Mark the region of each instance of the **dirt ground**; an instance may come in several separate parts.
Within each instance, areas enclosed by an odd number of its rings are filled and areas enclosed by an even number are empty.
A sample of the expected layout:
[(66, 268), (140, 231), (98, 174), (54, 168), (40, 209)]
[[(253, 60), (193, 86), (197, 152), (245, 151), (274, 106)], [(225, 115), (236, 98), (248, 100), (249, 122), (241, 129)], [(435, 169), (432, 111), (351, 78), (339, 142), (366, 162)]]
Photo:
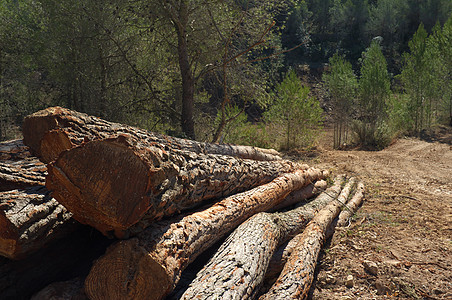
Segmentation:
[(331, 131), (324, 136), (315, 156), (310, 158), (310, 163), (330, 170), (336, 174), (342, 173), (353, 174), (359, 177), (366, 185), (366, 197), (363, 205), (350, 223), (348, 227), (336, 232), (321, 254), (316, 280), (311, 291), (310, 299), (452, 299), (452, 128), (443, 128), (439, 131), (423, 135), (424, 140), (409, 138), (400, 139), (384, 150), (375, 152), (363, 151), (338, 151), (331, 149), (330, 142), (332, 140)]

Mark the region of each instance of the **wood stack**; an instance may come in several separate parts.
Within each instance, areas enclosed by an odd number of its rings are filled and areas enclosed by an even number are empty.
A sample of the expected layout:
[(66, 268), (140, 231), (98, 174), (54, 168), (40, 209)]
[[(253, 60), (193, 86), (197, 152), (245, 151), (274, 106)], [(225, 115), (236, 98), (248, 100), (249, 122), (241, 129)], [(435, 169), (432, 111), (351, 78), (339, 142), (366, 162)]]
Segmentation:
[[(0, 254), (6, 257), (0, 264), (8, 275), (0, 280), (0, 297), (28, 298), (40, 290), (33, 299), (84, 299), (163, 299), (174, 291), (187, 267), (212, 246), (226, 240), (185, 291), (177, 294), (178, 298), (232, 298), (237, 299), (305, 296), (311, 284), (317, 256), (325, 237), (346, 220), (363, 199), (363, 185), (355, 186), (355, 180), (339, 177), (327, 188), (328, 172), (282, 159), (278, 152), (254, 147), (202, 143), (170, 137), (115, 123), (55, 106), (26, 117), (23, 128), (24, 142), (13, 141), (0, 144)], [(340, 211), (353, 193), (353, 198), (346, 215)], [(43, 259), (63, 249), (54, 263)], [(34, 282), (26, 292), (11, 287), (27, 285), (28, 280)], [(297, 244), (288, 252), (286, 243), (295, 236)], [(24, 268), (40, 271), (37, 277), (24, 273)], [(266, 291), (261, 287), (274, 281), (274, 285)], [(75, 268), (71, 255), (80, 257)], [(50, 267), (42, 268), (42, 261), (47, 262)], [(320, 193), (315, 200), (307, 201)], [(287, 206), (293, 209), (282, 212)], [(281, 275), (275, 279), (284, 265)]]

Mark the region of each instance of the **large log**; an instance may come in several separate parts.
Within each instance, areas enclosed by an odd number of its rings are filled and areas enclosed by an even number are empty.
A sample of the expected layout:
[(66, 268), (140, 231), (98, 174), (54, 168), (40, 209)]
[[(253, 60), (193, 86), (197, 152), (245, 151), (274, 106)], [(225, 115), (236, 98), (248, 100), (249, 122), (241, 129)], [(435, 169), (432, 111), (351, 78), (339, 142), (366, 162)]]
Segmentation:
[(44, 186), (37, 186), (21, 190), (14, 190), (0, 193), (0, 255), (13, 259), (19, 259), (24, 257), (30, 253), (38, 250), (51, 241), (62, 237), (73, 231), (76, 227), (76, 223), (71, 218), (72, 214), (66, 210), (63, 206), (50, 196), (50, 192)]
[(86, 276), (94, 260), (104, 253), (111, 241), (104, 237), (98, 232), (87, 226), (82, 226), (70, 235), (49, 244), (45, 247), (22, 260), (11, 260), (4, 258), (0, 258), (0, 299), (23, 300), (30, 299), (31, 296), (53, 282), (60, 281), (64, 281), (79, 276)]
[(247, 146), (226, 145), (203, 143), (190, 140), (171, 137), (116, 123), (109, 122), (96, 117), (59, 107), (51, 107), (28, 116), (24, 119), (23, 129), (24, 141), (32, 150), (34, 154), (38, 156), (45, 162), (50, 162), (55, 160), (63, 150), (66, 150), (81, 144), (84, 141), (96, 139), (108, 138), (114, 135), (127, 134), (139, 139), (145, 139), (150, 143), (158, 143), (176, 149), (191, 151), (198, 153), (227, 155), (256, 160), (281, 160), (280, 153), (272, 149), (264, 149)]
[(255, 215), (242, 224), (229, 236), (206, 266), (201, 270), (180, 299), (252, 299), (258, 288), (262, 284), (270, 259), (278, 246), (291, 237), (299, 233), (314, 216), (317, 211), (333, 200), (339, 195), (343, 178), (338, 178), (333, 186), (329, 188), (314, 200), (295, 209), (282, 213), (260, 213)]
[(116, 244), (109, 248), (106, 254), (96, 262), (86, 280), (85, 289), (90, 299), (161, 299), (169, 293), (178, 282), (182, 270), (199, 255), (210, 246), (231, 231), (249, 217), (258, 212), (266, 211), (283, 200), (291, 191), (296, 190), (323, 176), (320, 170), (310, 169), (306, 171), (299, 170), (279, 177), (269, 183), (241, 193), (226, 198), (207, 209), (173, 220), (155, 223), (136, 237)]
[(162, 148), (161, 144), (150, 143), (146, 140), (135, 140), (130, 137), (120, 136), (116, 138), (92, 141), (62, 153), (56, 161), (48, 165), (48, 175), (46, 185), (56, 199), (73, 213), (76, 220), (94, 227), (106, 234), (112, 230), (119, 238), (128, 234), (123, 232), (142, 219), (140, 226), (145, 227), (151, 222), (197, 206), (205, 200), (222, 197), (247, 190), (270, 181), (280, 174), (308, 167), (286, 161), (256, 161), (239, 159), (227, 156), (197, 154), (193, 152)]
[(28, 157), (23, 159), (12, 161), (14, 160), (0, 161), (0, 192), (5, 191), (24, 188), (32, 186), (43, 186), (45, 183), (46, 170), (47, 170), (46, 166), (36, 158)]
[(281, 273), (275, 283), (266, 294), (263, 295), (258, 299), (263, 300), (294, 299), (305, 299), (307, 296), (314, 277), (315, 266), (328, 228), (336, 217), (338, 216), (342, 208), (347, 201), (354, 182), (352, 179), (346, 185), (339, 196), (337, 200), (332, 202), (316, 214), (316, 215), (309, 223), (301, 235), (295, 249), (291, 254)]

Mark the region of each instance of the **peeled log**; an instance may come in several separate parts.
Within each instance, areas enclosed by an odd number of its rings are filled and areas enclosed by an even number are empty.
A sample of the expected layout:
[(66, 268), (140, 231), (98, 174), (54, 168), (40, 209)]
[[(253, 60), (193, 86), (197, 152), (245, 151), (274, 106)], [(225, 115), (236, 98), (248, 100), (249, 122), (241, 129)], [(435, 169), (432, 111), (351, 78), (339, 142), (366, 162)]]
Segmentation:
[(258, 213), (244, 222), (231, 234), (204, 268), (198, 274), (180, 299), (252, 299), (258, 288), (262, 283), (270, 260), (277, 247), (290, 237), (299, 233), (314, 216), (317, 211), (339, 195), (343, 178), (337, 179), (334, 185), (312, 201), (288, 212), (280, 213)]
[(31, 157), (20, 160), (14, 161), (0, 161), (0, 192), (9, 190), (18, 189), (24, 188), (32, 186), (42, 186), (45, 184), (46, 166), (36, 158)]
[(134, 140), (130, 137), (120, 136), (116, 138), (92, 141), (62, 153), (59, 158), (48, 166), (48, 175), (46, 185), (56, 199), (73, 213), (76, 220), (94, 227), (106, 234), (112, 230), (119, 238), (127, 234), (126, 230), (141, 220), (140, 227), (146, 227), (151, 222), (197, 206), (206, 200), (228, 196), (269, 182), (280, 174), (308, 167), (287, 161), (256, 161), (239, 159), (227, 156), (198, 154), (193, 152), (176, 150), (142, 140)]
[(49, 242), (66, 235), (75, 229), (76, 224), (71, 219), (71, 214), (60, 204), (50, 196), (50, 192), (42, 186), (28, 188), (24, 190), (14, 190), (0, 193), (0, 255), (13, 259), (17, 259), (25, 257), (26, 255), (39, 249)]
[(177, 219), (164, 222), (155, 223), (136, 237), (116, 244), (110, 247), (105, 255), (96, 261), (85, 283), (85, 291), (90, 299), (161, 299), (172, 291), (179, 280), (181, 273), (193, 260), (210, 246), (227, 234), (249, 217), (259, 212), (265, 211), (282, 201), (291, 191), (299, 189), (315, 180), (322, 178), (323, 174), (320, 170), (310, 169), (306, 171), (298, 170), (292, 173), (285, 174), (268, 183), (242, 193), (227, 197), (209, 208)]
[(346, 185), (339, 196), (337, 200), (332, 202), (316, 214), (316, 215), (309, 223), (299, 238), (299, 241), (296, 246), (275, 283), (268, 292), (259, 298), (260, 300), (295, 299), (305, 299), (307, 296), (314, 277), (315, 266), (322, 246), (325, 239), (325, 235), (328, 228), (334, 219), (339, 215), (342, 206), (346, 203), (354, 182), (353, 177)]
[(158, 143), (176, 149), (190, 151), (197, 153), (228, 155), (246, 159), (263, 160), (281, 160), (280, 154), (276, 150), (259, 148), (248, 146), (224, 145), (217, 144), (203, 143), (185, 139), (176, 138), (159, 134), (125, 125), (109, 122), (96, 117), (59, 107), (52, 107), (37, 112), (25, 118), (23, 128), (24, 142), (32, 149), (33, 153), (42, 159), (46, 163), (56, 160), (61, 152), (81, 144), (82, 142), (97, 139), (108, 138), (122, 134), (127, 134), (139, 139), (145, 139), (149, 143)]

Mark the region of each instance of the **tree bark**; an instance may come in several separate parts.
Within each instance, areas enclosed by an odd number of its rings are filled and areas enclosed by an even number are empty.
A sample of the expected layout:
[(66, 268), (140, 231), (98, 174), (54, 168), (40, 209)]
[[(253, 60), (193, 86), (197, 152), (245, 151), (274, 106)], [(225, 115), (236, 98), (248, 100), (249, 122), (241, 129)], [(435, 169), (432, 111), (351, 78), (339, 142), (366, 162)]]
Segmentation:
[(275, 212), (279, 210), (284, 209), (295, 204), (299, 204), (301, 200), (306, 200), (322, 192), (326, 189), (328, 184), (325, 180), (319, 180), (314, 183), (312, 183), (305, 187), (301, 189), (295, 191), (291, 193), (280, 203), (271, 209), (269, 212)]
[(53, 192), (53, 196), (73, 213), (76, 220), (91, 225), (105, 234), (114, 230), (119, 238), (127, 234), (126, 230), (142, 219), (139, 226), (146, 227), (148, 223), (200, 205), (203, 201), (226, 196), (246, 190), (268, 182), (283, 173), (308, 167), (287, 161), (255, 161), (238, 159), (226, 156), (198, 154), (191, 152), (168, 149), (144, 140), (134, 140), (123, 136), (116, 138), (89, 142), (65, 152), (54, 162), (48, 166), (47, 188)]
[(30, 253), (40, 249), (46, 244), (53, 240), (63, 237), (76, 228), (76, 223), (70, 220), (72, 214), (67, 211), (63, 206), (50, 196), (50, 192), (42, 186), (28, 188), (24, 190), (14, 190), (0, 193), (0, 255), (13, 259), (23, 258)]
[(347, 201), (349, 195), (354, 183), (353, 177), (346, 185), (339, 196), (337, 200), (332, 202), (320, 211), (316, 215), (309, 223), (301, 235), (295, 249), (290, 256), (281, 273), (275, 283), (268, 292), (259, 298), (260, 300), (273, 299), (306, 299), (313, 280), (315, 268), (318, 256), (325, 238), (326, 231), (336, 217), (340, 212), (342, 207)]
[(46, 170), (47, 170), (46, 166), (42, 163), (36, 158), (28, 157), (23, 159), (17, 160), (9, 160), (0, 162), (0, 191), (6, 191), (16, 189), (21, 189), (32, 186), (43, 186), (45, 183)]
[(78, 276), (85, 276), (91, 267), (92, 261), (100, 256), (112, 242), (93, 229), (86, 226), (82, 226), (70, 235), (59, 240), (52, 242), (44, 248), (22, 260), (11, 260), (4, 258), (0, 258), (0, 299), (4, 299), (25, 300), (41, 290), (52, 282), (68, 280)]
[(267, 210), (282, 201), (291, 191), (299, 189), (313, 181), (323, 177), (322, 172), (315, 169), (310, 169), (306, 171), (299, 170), (281, 176), (269, 183), (241, 193), (226, 198), (207, 209), (170, 221), (155, 223), (136, 237), (113, 245), (101, 259), (97, 260), (85, 282), (85, 289), (90, 299), (161, 299), (172, 291), (179, 279), (182, 271), (201, 253), (236, 227), (253, 214)]
[(116, 123), (109, 122), (96, 117), (59, 107), (51, 107), (33, 114), (25, 118), (23, 126), (24, 143), (29, 146), (34, 154), (41, 158), (41, 160), (47, 163), (56, 160), (61, 152), (81, 144), (85, 141), (106, 138), (123, 134), (127, 134), (139, 139), (145, 139), (150, 143), (157, 143), (175, 149), (191, 151), (196, 153), (228, 155), (246, 159), (263, 160), (281, 160), (280, 153), (272, 149), (264, 149), (247, 146), (226, 145), (203, 143), (190, 140), (171, 137)]
[(0, 161), (16, 161), (31, 157), (32, 156), (30, 152), (28, 147), (23, 143), (23, 140), (12, 140), (8, 141), (0, 142)]
[(316, 198), (316, 200), (284, 213), (258, 213), (239, 226), (227, 239), (208, 263), (200, 272), (180, 299), (252, 299), (258, 288), (263, 281), (270, 260), (277, 247), (290, 237), (299, 233), (313, 217), (317, 211), (339, 195), (343, 179), (338, 179), (333, 186)]

